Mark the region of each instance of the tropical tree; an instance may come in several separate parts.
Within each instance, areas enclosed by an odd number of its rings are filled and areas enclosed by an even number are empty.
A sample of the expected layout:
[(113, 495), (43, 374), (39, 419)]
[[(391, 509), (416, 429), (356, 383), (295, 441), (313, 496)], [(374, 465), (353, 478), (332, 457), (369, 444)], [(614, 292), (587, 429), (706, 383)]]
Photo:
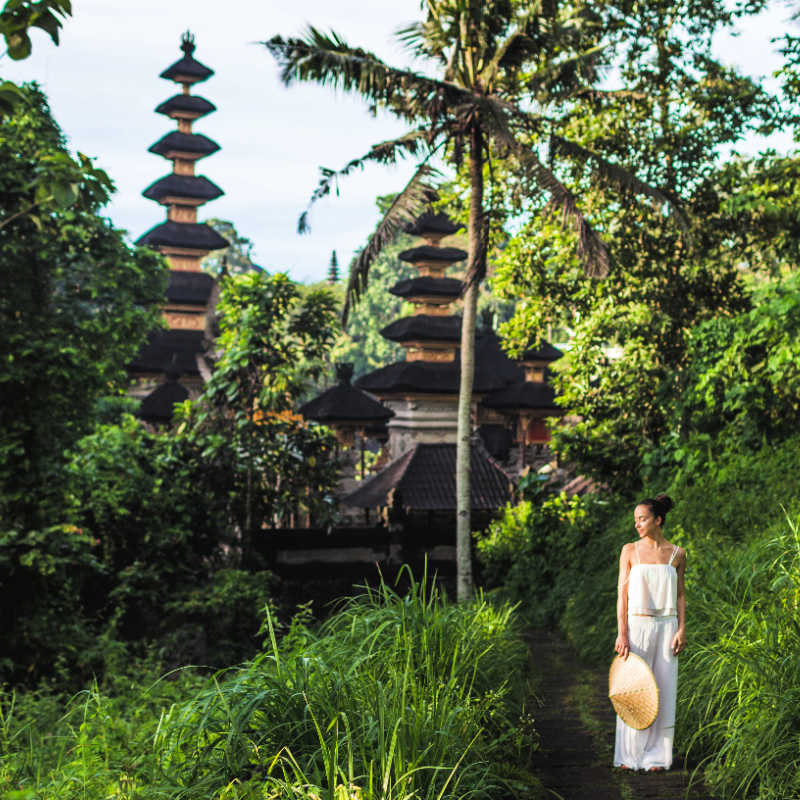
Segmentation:
[[(87, 182), (102, 184), (111, 191), (111, 181), (103, 171), (93, 166), (90, 159), (79, 152), (75, 161), (65, 152), (50, 152), (42, 153), (39, 169), (29, 175), (28, 192), (22, 195), (19, 207), (4, 208), (0, 214), (0, 230), (24, 214), (40, 221), (50, 213), (64, 210), (79, 201), (78, 187)], [(59, 45), (60, 31), (64, 21), (71, 16), (71, 0), (7, 0), (0, 12), (0, 35), (5, 40), (6, 50), (0, 57), (6, 55), (14, 60), (25, 60), (32, 52), (30, 29), (37, 28), (48, 34), (55, 45)], [(29, 93), (17, 83), (0, 78), (0, 120), (22, 113), (29, 100)]]
[(616, 163), (636, 169), (641, 178), (678, 196), (691, 221), (692, 237), (682, 237), (662, 214), (637, 198), (620, 194), (601, 184), (592, 185), (580, 165), (561, 175), (564, 182), (591, 209), (606, 231), (614, 231), (607, 244), (615, 267), (602, 283), (588, 281), (573, 255), (575, 244), (548, 221), (534, 214), (506, 244), (492, 280), (493, 290), (509, 298), (526, 297), (502, 332), (507, 343), (519, 351), (528, 346), (529, 333), (549, 326), (570, 328), (573, 337), (568, 355), (559, 362), (555, 383), (566, 414), (555, 430), (552, 443), (561, 461), (623, 494), (639, 492), (644, 478), (652, 480), (660, 445), (676, 434), (674, 409), (684, 407), (692, 328), (700, 322), (745, 312), (751, 301), (743, 283), (744, 270), (777, 271), (798, 259), (796, 161), (769, 154), (755, 160), (730, 159), (724, 164), (719, 147), (736, 145), (749, 131), (765, 131), (782, 121), (774, 99), (755, 82), (716, 61), (711, 48), (712, 35), (736, 19), (731, 4), (709, 0), (635, 0), (619, 34), (616, 78), (627, 93), (597, 97), (591, 117), (559, 113), (559, 135), (587, 149), (613, 155)]
[(252, 261), (252, 252), (254, 245), (252, 240), (240, 234), (232, 222), (216, 218), (209, 218), (204, 222), (230, 243), (228, 247), (211, 252), (202, 259), (201, 264), (203, 270), (216, 277), (226, 274), (242, 274), (261, 268)]
[(305, 515), (326, 525), (335, 511), (331, 488), (335, 485), (335, 440), (331, 432), (321, 426), (308, 424), (290, 410), (308, 382), (316, 379), (336, 333), (335, 301), (327, 290), (307, 291), (303, 297), (298, 287), (284, 274), (270, 275), (261, 270), (224, 278), (218, 307), (220, 329), (212, 372), (199, 399), (184, 405), (178, 427), (195, 447), (199, 446), (207, 463), (213, 464), (218, 483), (210, 491), (230, 500), (227, 512), (239, 542), (242, 564), (250, 563), (255, 536), (296, 514)]
[[(22, 87), (24, 101), (4, 123), (0, 143), (0, 221), (0, 272), (0, 351), (4, 356), (0, 379), (0, 514), (7, 529), (41, 529), (54, 521), (51, 514), (59, 514), (66, 452), (95, 423), (98, 399), (126, 388), (129, 381), (124, 366), (133, 358), (149, 330), (158, 324), (167, 271), (162, 258), (150, 250), (129, 248), (122, 235), (100, 213), (112, 190), (107, 176), (84, 171), (68, 154), (62, 133), (51, 115), (44, 95), (36, 88)], [(41, 185), (39, 179), (55, 163), (82, 175), (69, 189), (71, 201), (67, 209), (36, 207)]]
[[(602, 276), (610, 265), (604, 242), (578, 209), (576, 198), (558, 177), (555, 159), (591, 161), (608, 179), (643, 193), (663, 206), (670, 205), (669, 197), (592, 152), (555, 135), (548, 117), (548, 108), (589, 98), (605, 59), (600, 43), (607, 34), (603, 19), (582, 2), (524, 2), (520, 0), (424, 0), (424, 19), (408, 26), (397, 34), (413, 55), (436, 69), (436, 73), (392, 67), (367, 50), (350, 46), (342, 36), (310, 27), (302, 37), (275, 37), (265, 44), (280, 64), (282, 80), (287, 86), (304, 80), (360, 94), (374, 108), (386, 109), (411, 127), (398, 138), (380, 143), (339, 170), (322, 169), (321, 179), (312, 196), (312, 203), (335, 189), (339, 178), (371, 162), (391, 164), (408, 155), (419, 159), (414, 174), (395, 199), (351, 269), (342, 321), (366, 287), (371, 263), (387, 242), (432, 200), (435, 158), (442, 158), (465, 171), (468, 182), (468, 250), (463, 309), (457, 444), (457, 594), (460, 601), (470, 597), (472, 589), (469, 475), (474, 344), (478, 287), (485, 274), (491, 221), (484, 206), (484, 186), (494, 159), (513, 160), (523, 190), (550, 198), (546, 209), (560, 212), (562, 221), (576, 227), (579, 255), (588, 274)], [(299, 230), (308, 229), (307, 211), (300, 216)]]

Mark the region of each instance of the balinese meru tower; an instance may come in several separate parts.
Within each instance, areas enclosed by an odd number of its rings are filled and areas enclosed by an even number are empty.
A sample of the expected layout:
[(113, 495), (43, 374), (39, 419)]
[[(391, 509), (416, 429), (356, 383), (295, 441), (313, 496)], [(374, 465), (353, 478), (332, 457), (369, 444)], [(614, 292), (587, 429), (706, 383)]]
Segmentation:
[(172, 172), (153, 182), (142, 194), (167, 208), (167, 220), (146, 232), (136, 243), (159, 251), (166, 256), (171, 268), (164, 309), (168, 330), (155, 332), (129, 368), (134, 380), (133, 394), (143, 398), (141, 416), (158, 422), (171, 417), (172, 405), (202, 383), (196, 357), (204, 353), (207, 344), (205, 332), (208, 308), (215, 279), (202, 271), (201, 260), (211, 251), (227, 247), (229, 243), (208, 225), (197, 222), (197, 208), (222, 195), (223, 191), (206, 177), (195, 175), (195, 162), (218, 151), (220, 146), (209, 138), (192, 130), (194, 122), (215, 110), (215, 106), (204, 98), (190, 93), (191, 87), (213, 75), (213, 71), (194, 58), (194, 37), (187, 31), (180, 42), (184, 56), (161, 73), (160, 77), (181, 85), (182, 91), (160, 104), (155, 111), (176, 120), (177, 129), (167, 134), (150, 147), (149, 151), (172, 162)]

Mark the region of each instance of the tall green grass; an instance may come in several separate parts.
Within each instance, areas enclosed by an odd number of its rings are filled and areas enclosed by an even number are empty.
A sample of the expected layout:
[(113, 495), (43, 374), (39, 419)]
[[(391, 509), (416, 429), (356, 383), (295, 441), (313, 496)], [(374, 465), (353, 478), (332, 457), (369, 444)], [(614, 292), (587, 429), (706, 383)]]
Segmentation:
[[(723, 797), (795, 800), (800, 794), (800, 538), (796, 521), (800, 512), (800, 483), (796, 466), (800, 457), (800, 436), (756, 452), (730, 454), (703, 473), (668, 490), (678, 503), (668, 517), (665, 534), (688, 551), (688, 569), (686, 578), (688, 650), (680, 658), (676, 750), (701, 763), (706, 778)], [(601, 666), (610, 663), (616, 627), (615, 605), (618, 556), (622, 544), (635, 538), (632, 528), (632, 503), (605, 520), (603, 526), (572, 559), (572, 566), (559, 573), (556, 591), (568, 597), (559, 623), (583, 658)]]
[(163, 772), (200, 795), (221, 778), (227, 781), (251, 774), (250, 782), (275, 781), (276, 766), (289, 775), (303, 775), (302, 785), (326, 787), (329, 798), (338, 786), (355, 786), (364, 798), (486, 796), (500, 785), (490, 765), (524, 746), (517, 733), (520, 696), (512, 697), (517, 677), (523, 674), (527, 656), (515, 629), (509, 607), (498, 610), (479, 598), (470, 608), (450, 605), (424, 583), (413, 585), (407, 597), (399, 597), (385, 585), (350, 601), (315, 634), (304, 625), (293, 627), (279, 647), (270, 628), (271, 647), (261, 656), (166, 715), (155, 739)]
[(687, 745), (703, 755), (707, 778), (726, 796), (776, 800), (800, 797), (800, 532), (796, 523), (789, 518), (781, 530), (765, 534), (738, 551), (722, 546), (719, 552), (698, 562), (691, 599), (693, 606), (691, 636), (692, 648), (682, 661), (679, 683), (678, 729), (694, 732)]
[(402, 597), (385, 585), (349, 600), (317, 630), (300, 616), (280, 638), (267, 618), (264, 651), (251, 661), (202, 681), (189, 673), (145, 689), (135, 687), (115, 698), (94, 689), (73, 699), (65, 713), (57, 715), (51, 701), (27, 698), (22, 716), (9, 693), (4, 695), (0, 720), (0, 797), (14, 790), (30, 800), (150, 799), (268, 798), (302, 800), (449, 800), (507, 795), (539, 797), (538, 783), (524, 770), (532, 745), (532, 731), (523, 724), (528, 654), (510, 606), (496, 607), (479, 598), (469, 606), (453, 606), (424, 580)]

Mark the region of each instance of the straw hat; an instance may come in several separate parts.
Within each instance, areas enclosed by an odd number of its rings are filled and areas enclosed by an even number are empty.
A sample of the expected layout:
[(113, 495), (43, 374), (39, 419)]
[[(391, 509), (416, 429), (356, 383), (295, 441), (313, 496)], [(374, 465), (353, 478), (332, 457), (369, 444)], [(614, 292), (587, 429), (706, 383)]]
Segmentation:
[(609, 698), (617, 714), (628, 726), (638, 730), (646, 729), (655, 722), (659, 707), (659, 692), (653, 672), (641, 657), (631, 652), (625, 660), (618, 656), (613, 659), (609, 674)]

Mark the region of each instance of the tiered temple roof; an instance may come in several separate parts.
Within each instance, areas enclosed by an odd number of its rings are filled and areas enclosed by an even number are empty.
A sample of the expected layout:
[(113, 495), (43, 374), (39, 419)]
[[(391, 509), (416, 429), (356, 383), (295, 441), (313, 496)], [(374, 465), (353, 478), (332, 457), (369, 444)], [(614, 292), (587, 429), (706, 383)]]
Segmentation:
[[(182, 85), (182, 91), (159, 105), (155, 111), (176, 120), (177, 129), (165, 135), (150, 147), (149, 151), (173, 163), (171, 172), (156, 180), (144, 190), (143, 195), (167, 208), (167, 219), (142, 235), (136, 243), (158, 250), (166, 256), (171, 268), (164, 313), (169, 330), (153, 332), (142, 350), (129, 366), (129, 371), (141, 382), (161, 381), (166, 370), (175, 370), (189, 382), (199, 382), (197, 359), (205, 350), (204, 336), (208, 306), (215, 280), (203, 272), (200, 261), (211, 251), (227, 247), (229, 242), (206, 224), (197, 222), (197, 209), (202, 205), (221, 196), (224, 192), (205, 176), (194, 175), (196, 161), (218, 151), (219, 145), (207, 137), (192, 131), (194, 121), (215, 110), (215, 106), (204, 98), (190, 93), (191, 86), (214, 75), (212, 70), (194, 58), (194, 38), (188, 31), (181, 39), (182, 57), (161, 73), (161, 77)], [(162, 383), (143, 403), (142, 414), (168, 391)]]
[[(364, 482), (358, 489), (343, 500), (346, 505), (368, 509), (388, 505), (398, 506), (415, 511), (456, 511), (456, 487), (455, 478), (456, 444), (429, 444), (419, 443), (388, 465), (376, 475)], [(470, 451), (470, 484), (471, 506), (473, 510), (494, 511), (506, 504), (511, 497), (513, 481), (488, 455), (481, 447), (473, 446)]]
[(426, 244), (406, 250), (399, 254), (399, 259), (412, 263), (419, 273), (410, 279), (401, 280), (390, 289), (393, 294), (413, 304), (415, 308), (413, 315), (396, 320), (382, 329), (381, 334), (384, 338), (401, 343), (406, 352), (404, 361), (388, 366), (362, 377), (357, 383), (363, 388), (385, 394), (397, 391), (437, 391), (433, 387), (436, 372), (423, 366), (411, 368), (411, 364), (427, 365), (432, 364), (443, 367), (440, 376), (449, 386), (460, 340), (461, 317), (450, 312), (452, 304), (461, 295), (463, 284), (458, 278), (445, 276), (446, 270), (466, 258), (466, 252), (460, 248), (440, 246), (440, 239), (457, 231), (459, 227), (442, 214), (427, 213), (406, 226), (406, 230), (425, 239)]
[(423, 276), (400, 281), (388, 290), (394, 295), (405, 299), (413, 297), (434, 297), (455, 300), (460, 296), (463, 285), (461, 281), (453, 278), (439, 278), (428, 276)]
[(425, 212), (412, 222), (405, 226), (405, 232), (414, 235), (422, 237), (429, 241), (437, 241), (442, 238), (453, 234), (460, 230), (461, 226), (455, 223), (444, 213)]
[[(395, 412), (388, 422), (389, 442), (386, 453), (394, 460), (343, 499), (344, 505), (368, 509), (381, 506), (401, 507), (409, 511), (455, 511), (456, 405), (459, 391), (461, 316), (452, 312), (452, 305), (461, 295), (464, 283), (457, 277), (444, 274), (467, 255), (462, 249), (441, 246), (441, 240), (459, 229), (444, 215), (425, 214), (405, 229), (423, 238), (426, 243), (403, 251), (399, 257), (417, 267), (417, 275), (400, 281), (389, 291), (416, 306), (413, 314), (393, 321), (380, 334), (405, 346), (405, 358), (360, 376), (355, 386), (377, 397)], [(562, 354), (544, 340), (517, 361), (508, 358), (490, 324), (485, 324), (476, 331), (473, 416), (483, 445), (471, 448), (471, 489), (473, 510), (495, 510), (509, 499), (512, 480), (489, 455), (507, 459), (514, 442), (519, 446), (517, 460), (525, 463), (524, 448), (547, 434), (545, 418), (559, 413), (552, 388), (547, 382), (547, 365)], [(306, 417), (341, 425), (345, 407), (359, 408), (361, 400), (344, 395), (337, 386), (301, 409)]]
[(138, 416), (145, 421), (156, 425), (169, 423), (173, 415), (175, 404), (185, 401), (189, 396), (188, 390), (178, 382), (178, 374), (170, 374), (165, 382), (161, 384), (143, 400), (138, 412)]
[(299, 410), (304, 418), (328, 424), (346, 424), (367, 426), (371, 424), (384, 422), (393, 416), (393, 412), (362, 390), (352, 386), (351, 381), (353, 369), (351, 364), (340, 364), (337, 368), (339, 383), (305, 404)]

